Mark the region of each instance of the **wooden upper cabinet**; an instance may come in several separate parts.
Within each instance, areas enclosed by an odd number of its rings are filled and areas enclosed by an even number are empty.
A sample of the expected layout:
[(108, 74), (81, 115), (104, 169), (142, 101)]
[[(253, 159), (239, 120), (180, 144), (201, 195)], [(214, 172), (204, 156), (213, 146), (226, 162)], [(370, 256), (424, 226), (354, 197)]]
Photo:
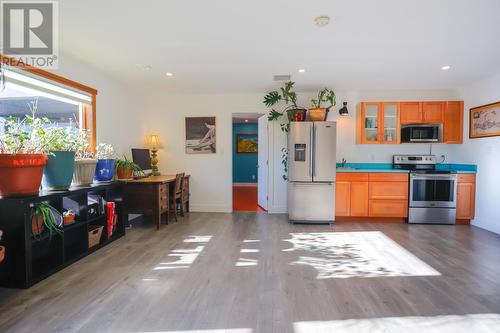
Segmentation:
[(450, 101), (446, 103), (444, 113), (444, 142), (450, 144), (463, 144), (463, 122), (464, 108), (463, 101)]
[(379, 128), (381, 116), (381, 104), (379, 103), (366, 102), (361, 104), (361, 109), (360, 124), (359, 124), (361, 135), (361, 143), (366, 144), (374, 144), (381, 143), (382, 139), (380, 133)]
[(399, 102), (382, 102), (381, 105), (381, 122), (380, 129), (381, 139), (382, 143), (391, 144), (395, 144), (400, 143), (400, 123)]
[(444, 118), (444, 114), (445, 102), (423, 102), (422, 105), (422, 117), (423, 117), (422, 121), (425, 123), (443, 123)]
[(400, 102), (400, 123), (402, 124), (423, 123), (422, 106), (420, 102)]
[(359, 120), (359, 143), (368, 144), (379, 144), (383, 143), (392, 144), (400, 143), (400, 131), (399, 108), (399, 102), (361, 102), (361, 108)]

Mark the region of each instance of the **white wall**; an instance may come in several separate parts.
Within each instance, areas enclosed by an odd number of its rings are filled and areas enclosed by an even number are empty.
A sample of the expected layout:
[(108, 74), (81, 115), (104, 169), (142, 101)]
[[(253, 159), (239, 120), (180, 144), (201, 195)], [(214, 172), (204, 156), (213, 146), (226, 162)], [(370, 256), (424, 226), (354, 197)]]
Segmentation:
[(476, 195), (476, 217), (472, 224), (480, 227), (500, 234), (500, 175), (499, 171), (500, 161), (500, 137), (495, 137), (471, 139), (468, 138), (469, 121), (469, 109), (475, 107), (500, 101), (500, 74), (490, 78), (460, 89), (460, 98), (464, 100), (465, 104), (464, 139), (464, 143), (459, 150), (455, 150), (452, 159), (477, 164), (478, 166)]

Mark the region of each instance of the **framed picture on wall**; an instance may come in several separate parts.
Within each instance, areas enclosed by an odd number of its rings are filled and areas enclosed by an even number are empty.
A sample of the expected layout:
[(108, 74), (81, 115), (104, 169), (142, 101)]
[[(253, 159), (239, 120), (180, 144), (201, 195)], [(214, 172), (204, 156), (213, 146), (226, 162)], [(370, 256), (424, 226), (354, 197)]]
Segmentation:
[(469, 136), (471, 138), (476, 138), (496, 136), (500, 136), (500, 102), (490, 104), (481, 106), (470, 109), (470, 113)]
[(236, 135), (236, 145), (237, 153), (242, 154), (254, 154), (258, 153), (258, 137), (257, 133), (241, 133)]
[(185, 144), (186, 154), (212, 154), (216, 153), (216, 117), (185, 117), (185, 131), (186, 139)]

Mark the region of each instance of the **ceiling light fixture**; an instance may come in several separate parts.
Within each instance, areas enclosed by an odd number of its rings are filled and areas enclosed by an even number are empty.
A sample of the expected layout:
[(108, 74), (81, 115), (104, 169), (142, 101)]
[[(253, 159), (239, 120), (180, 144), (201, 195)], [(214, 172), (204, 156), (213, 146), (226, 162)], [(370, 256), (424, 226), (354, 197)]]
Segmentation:
[(170, 72), (168, 72), (165, 74), (167, 77), (171, 77), (175, 75), (174, 74)]
[(304, 69), (299, 69), (298, 72), (301, 73), (305, 73), (306, 70)]
[(448, 70), (452, 67), (449, 65), (444, 65), (446, 66), (442, 66), (441, 69), (444, 71)]
[(247, 119), (243, 120), (246, 122), (244, 123), (248, 123), (249, 120)]
[(315, 25), (319, 27), (323, 27), (329, 24), (330, 20), (330, 17), (325, 15), (321, 15), (323, 16), (318, 16), (314, 19)]

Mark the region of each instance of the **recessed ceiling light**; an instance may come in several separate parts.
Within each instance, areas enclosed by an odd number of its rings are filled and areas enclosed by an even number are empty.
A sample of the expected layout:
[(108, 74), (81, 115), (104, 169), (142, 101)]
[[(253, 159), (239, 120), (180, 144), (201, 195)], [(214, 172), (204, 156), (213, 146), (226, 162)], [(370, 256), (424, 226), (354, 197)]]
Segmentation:
[(248, 123), (248, 119), (245, 119), (245, 122)]
[(174, 75), (174, 74), (170, 72), (167, 72), (165, 75), (169, 77), (175, 76)]
[(139, 63), (135, 65), (136, 67), (137, 68), (144, 71), (148, 71), (152, 69), (152, 66), (150, 65)]
[(319, 27), (323, 27), (329, 24), (330, 20), (330, 17), (325, 15), (321, 15), (323, 16), (317, 16), (314, 20), (315, 24)]
[(298, 72), (301, 73), (305, 73), (306, 70), (304, 69), (299, 69)]
[(442, 66), (441, 69), (444, 71), (448, 70), (452, 67), (449, 65), (444, 65), (446, 66)]

